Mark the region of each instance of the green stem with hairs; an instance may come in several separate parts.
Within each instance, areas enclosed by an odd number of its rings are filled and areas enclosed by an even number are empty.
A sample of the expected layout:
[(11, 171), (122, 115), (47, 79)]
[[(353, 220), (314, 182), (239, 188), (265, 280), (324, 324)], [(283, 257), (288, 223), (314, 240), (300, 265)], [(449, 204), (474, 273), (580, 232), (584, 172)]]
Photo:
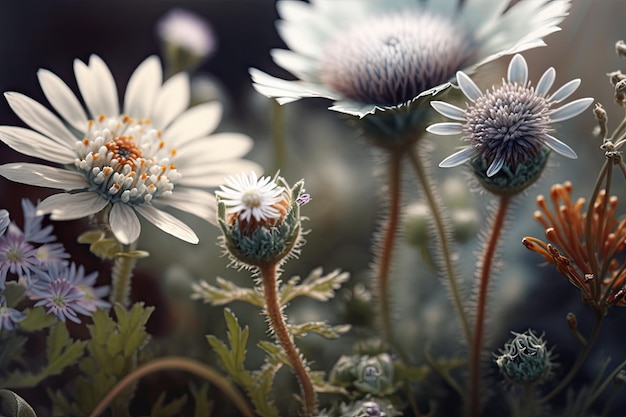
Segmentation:
[(130, 255), (132, 249), (127, 245), (123, 246), (124, 251), (116, 254), (112, 270), (112, 291), (110, 296), (110, 300), (112, 304), (118, 303), (125, 307), (129, 307), (130, 301), (131, 281), (138, 258), (139, 257)]
[(259, 265), (258, 268), (262, 283), (265, 302), (265, 308), (269, 321), (270, 326), (277, 340), (282, 347), (287, 358), (298, 380), (302, 392), (303, 408), (303, 416), (308, 417), (312, 417), (316, 411), (317, 401), (315, 390), (307, 368), (304, 363), (301, 356), (294, 343), (291, 335), (287, 329), (285, 318), (283, 315), (278, 292), (278, 267), (277, 263)]
[(228, 379), (212, 368), (198, 361), (183, 357), (174, 356), (170, 356), (154, 360), (141, 366), (136, 369), (115, 385), (115, 387), (104, 397), (92, 412), (89, 417), (96, 417), (101, 415), (118, 394), (119, 394), (126, 388), (141, 378), (152, 373), (164, 370), (169, 370), (186, 371), (196, 375), (207, 380), (224, 392), (242, 414), (247, 417), (253, 417), (254, 414), (248, 405), (245, 398)]
[(442, 217), (441, 210), (435, 189), (431, 185), (423, 163), (416, 147), (418, 145), (413, 145), (409, 153), (409, 159), (414, 169), (429, 208), (435, 227), (437, 235), (437, 239), (443, 263), (443, 267), (448, 283), (455, 309), (458, 316), (466, 342), (470, 347), (472, 343), (472, 337), (468, 320), (458, 286), (458, 281), (451, 254), (452, 256), (449, 240), (449, 234), (446, 229), (447, 226)]
[(470, 389), (469, 408), (469, 415), (475, 417), (479, 415), (480, 407), (481, 377), (481, 355), (483, 347), (484, 329), (488, 290), (492, 267), (496, 254), (497, 246), (504, 227), (504, 223), (509, 206), (511, 197), (507, 195), (500, 196), (499, 204), (490, 228), (490, 234), (487, 240), (481, 259), (478, 274), (478, 295), (476, 307), (476, 313), (474, 337), (473, 343), (471, 347), (469, 368), (470, 372), (469, 389)]

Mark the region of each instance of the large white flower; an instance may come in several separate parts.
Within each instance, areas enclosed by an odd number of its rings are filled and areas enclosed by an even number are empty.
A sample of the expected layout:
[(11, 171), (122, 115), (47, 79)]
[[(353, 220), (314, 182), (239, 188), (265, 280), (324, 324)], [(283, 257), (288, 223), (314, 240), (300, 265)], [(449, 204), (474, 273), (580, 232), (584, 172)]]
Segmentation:
[(148, 57), (132, 74), (127, 87), (122, 111), (119, 104), (116, 84), (108, 67), (98, 56), (92, 55), (88, 64), (75, 60), (74, 71), (79, 89), (86, 106), (86, 112), (73, 92), (58, 76), (44, 69), (38, 71), (38, 78), (44, 94), (61, 119), (41, 104), (17, 92), (5, 92), (10, 107), (31, 129), (0, 125), (0, 140), (21, 153), (64, 166), (58, 167), (29, 163), (11, 163), (0, 166), (0, 175), (17, 182), (66, 191), (48, 197), (38, 205), (38, 214), (50, 214), (53, 220), (71, 220), (99, 213), (108, 214), (108, 222), (115, 237), (123, 244), (133, 243), (140, 235), (139, 215), (166, 232), (191, 243), (198, 243), (197, 235), (184, 223), (160, 208), (169, 207), (188, 212), (215, 224), (215, 196), (201, 188), (220, 186), (225, 175), (259, 168), (254, 162), (238, 159), (252, 148), (252, 140), (245, 135), (234, 133), (221, 133), (209, 135), (217, 126), (221, 117), (221, 105), (216, 102), (201, 104), (187, 110), (190, 92), (188, 75), (180, 73), (163, 82), (161, 63), (157, 57)]
[(297, 81), (288, 81), (276, 78), (255, 69), (250, 70), (255, 89), (262, 94), (277, 99), (282, 105), (305, 97), (324, 97), (335, 101), (332, 110), (362, 117), (377, 111), (401, 106), (423, 97), (435, 95), (450, 86), (450, 82), (459, 69), (470, 74), (478, 67), (499, 57), (545, 45), (541, 38), (559, 30), (558, 24), (564, 19), (570, 6), (570, 0), (543, 0), (521, 1), (510, 7), (507, 0), (313, 0), (309, 3), (291, 0), (278, 0), (277, 7), (281, 20), (277, 22), (278, 31), (290, 50), (271, 50), (274, 61), (297, 77)]

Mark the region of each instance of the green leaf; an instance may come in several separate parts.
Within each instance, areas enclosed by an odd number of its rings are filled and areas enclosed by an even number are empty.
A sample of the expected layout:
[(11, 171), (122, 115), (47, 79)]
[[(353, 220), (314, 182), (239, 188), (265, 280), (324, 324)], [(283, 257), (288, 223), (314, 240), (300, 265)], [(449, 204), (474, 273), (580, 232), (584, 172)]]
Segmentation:
[(0, 350), (0, 370), (4, 370), (8, 369), (8, 363), (15, 362), (22, 364), (25, 362), (22, 356), (23, 348), (27, 340), (27, 338), (11, 332), (11, 334), (5, 334), (4, 337), (0, 337), (0, 346), (3, 346)]
[(123, 348), (125, 357), (129, 357), (134, 352), (142, 347), (147, 343), (149, 336), (145, 329), (145, 326), (150, 316), (154, 310), (154, 307), (144, 307), (144, 303), (135, 303), (128, 312), (118, 303), (114, 307), (119, 326), (119, 336), (125, 340)]
[(334, 394), (346, 396), (349, 396), (350, 394), (344, 387), (336, 386), (329, 383), (325, 380), (325, 373), (321, 371), (310, 371), (309, 374), (311, 378), (312, 382), (315, 387), (315, 391), (321, 393)]
[(27, 309), (22, 312), (27, 316), (19, 324), (20, 329), (28, 332), (32, 332), (53, 326), (55, 324), (59, 321), (57, 317), (53, 315), (46, 314), (44, 306), (40, 306), (31, 309)]
[(209, 384), (202, 384), (199, 389), (192, 382), (190, 385), (190, 391), (194, 399), (195, 404), (194, 413), (194, 417), (205, 417), (210, 416), (213, 410), (213, 402), (209, 400)]
[(349, 276), (348, 272), (343, 272), (336, 270), (326, 275), (322, 275), (322, 268), (315, 268), (305, 280), (300, 283), (300, 277), (296, 276), (292, 278), (281, 287), (280, 294), (281, 305), (284, 305), (295, 298), (301, 296), (306, 296), (321, 301), (326, 301), (334, 296), (336, 291), (342, 284), (348, 280)]
[(171, 417), (181, 415), (183, 408), (187, 401), (187, 397), (188, 396), (184, 395), (179, 398), (173, 400), (164, 405), (167, 393), (163, 391), (159, 396), (156, 402), (152, 405), (150, 415), (152, 417)]
[(0, 416), (9, 417), (36, 417), (36, 414), (32, 407), (22, 398), (13, 392), (5, 389), (0, 389)]
[(258, 290), (254, 288), (246, 288), (240, 287), (233, 283), (218, 276), (216, 282), (218, 286), (214, 286), (204, 281), (201, 281), (193, 286), (194, 290), (193, 298), (198, 299), (202, 299), (205, 303), (209, 303), (213, 305), (223, 305), (237, 300), (247, 302), (258, 307), (264, 307), (264, 301), (263, 294)]
[(349, 325), (341, 325), (331, 326), (324, 322), (307, 322), (309, 323), (295, 324), (288, 324), (287, 327), (289, 332), (295, 337), (301, 337), (306, 335), (307, 333), (312, 332), (328, 339), (337, 339), (344, 333), (350, 330), (351, 326)]

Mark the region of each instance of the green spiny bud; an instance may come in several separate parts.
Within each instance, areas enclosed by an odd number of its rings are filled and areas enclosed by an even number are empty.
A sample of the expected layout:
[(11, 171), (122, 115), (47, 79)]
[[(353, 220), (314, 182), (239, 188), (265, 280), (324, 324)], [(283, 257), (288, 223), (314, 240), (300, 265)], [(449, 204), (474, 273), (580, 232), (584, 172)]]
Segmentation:
[(506, 344), (495, 357), (495, 361), (503, 374), (509, 381), (519, 384), (535, 384), (543, 381), (549, 376), (554, 365), (551, 359), (551, 352), (546, 346), (546, 342), (543, 338), (543, 335), (538, 336), (529, 329), (523, 333), (511, 332), (515, 337)]

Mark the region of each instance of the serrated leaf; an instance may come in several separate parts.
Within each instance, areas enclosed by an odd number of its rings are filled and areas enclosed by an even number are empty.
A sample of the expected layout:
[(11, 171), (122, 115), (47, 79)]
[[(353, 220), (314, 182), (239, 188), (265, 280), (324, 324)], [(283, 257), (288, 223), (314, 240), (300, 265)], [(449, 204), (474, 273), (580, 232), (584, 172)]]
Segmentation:
[(246, 348), (249, 332), (249, 327), (240, 328), (236, 316), (226, 307), (224, 314), (227, 326), (227, 335), (230, 348), (216, 337), (212, 335), (207, 336), (208, 342), (220, 358), (222, 364), (230, 376), (244, 386), (249, 386), (252, 380), (249, 372), (245, 370), (244, 365), (246, 354)]
[(120, 337), (124, 339), (123, 348), (124, 356), (129, 357), (135, 351), (144, 345), (148, 340), (149, 336), (146, 331), (145, 326), (155, 307), (144, 307), (143, 303), (135, 303), (128, 312), (120, 305), (116, 304), (114, 308), (118, 322)]
[(45, 313), (45, 308), (42, 306), (30, 309), (27, 309), (22, 312), (27, 316), (19, 324), (20, 329), (28, 332), (32, 332), (46, 328), (50, 327), (59, 321), (55, 315), (49, 315)]
[(307, 322), (309, 323), (295, 324), (288, 324), (287, 327), (290, 334), (295, 337), (301, 337), (310, 332), (317, 334), (328, 339), (337, 339), (344, 333), (350, 330), (351, 326), (349, 325), (341, 325), (331, 326), (324, 322)]
[(321, 371), (310, 371), (309, 374), (311, 378), (312, 382), (315, 387), (315, 391), (320, 393), (335, 394), (349, 396), (349, 392), (343, 387), (333, 385), (328, 383), (325, 379), (325, 373)]
[(172, 400), (166, 404), (165, 403), (167, 392), (162, 392), (157, 399), (157, 401), (153, 404), (151, 408), (150, 417), (171, 417), (176, 416), (181, 414), (183, 408), (187, 401), (187, 397), (188, 396), (184, 395), (179, 398)]
[(268, 357), (265, 359), (270, 363), (275, 364), (279, 363), (291, 367), (291, 364), (284, 352), (283, 348), (277, 344), (266, 341), (259, 341), (258, 346), (267, 353)]
[(214, 286), (204, 281), (200, 282), (194, 286), (194, 298), (202, 299), (206, 303), (213, 305), (223, 305), (237, 300), (247, 302), (258, 307), (264, 307), (264, 299), (262, 294), (257, 290), (253, 288), (246, 288), (240, 287), (233, 283), (218, 276), (216, 282), (218, 286)]
[(262, 369), (253, 373), (254, 384), (252, 389), (247, 392), (256, 410), (257, 414), (264, 417), (278, 417), (278, 411), (272, 399), (272, 387), (276, 372), (283, 366), (279, 363), (265, 363)]
[(205, 383), (198, 388), (192, 382), (190, 385), (190, 391), (194, 399), (195, 406), (194, 409), (194, 417), (205, 417), (210, 416), (213, 410), (213, 402), (209, 398), (209, 385)]
[(15, 307), (25, 296), (25, 288), (16, 281), (8, 281), (6, 283), (3, 295), (6, 299), (7, 307)]
[(299, 283), (300, 277), (294, 277), (281, 286), (280, 295), (281, 305), (285, 305), (293, 299), (302, 296), (306, 296), (321, 301), (326, 301), (335, 296), (335, 291), (341, 287), (341, 285), (349, 279), (349, 273), (336, 270), (326, 275), (322, 275), (322, 268), (315, 268), (305, 280)]
[(28, 338), (15, 334), (11, 334), (10, 336), (4, 338), (0, 338), (0, 345), (3, 349), (0, 349), (0, 370), (4, 370), (8, 369), (8, 363), (13, 362), (24, 364), (24, 359), (22, 355), (23, 348)]

